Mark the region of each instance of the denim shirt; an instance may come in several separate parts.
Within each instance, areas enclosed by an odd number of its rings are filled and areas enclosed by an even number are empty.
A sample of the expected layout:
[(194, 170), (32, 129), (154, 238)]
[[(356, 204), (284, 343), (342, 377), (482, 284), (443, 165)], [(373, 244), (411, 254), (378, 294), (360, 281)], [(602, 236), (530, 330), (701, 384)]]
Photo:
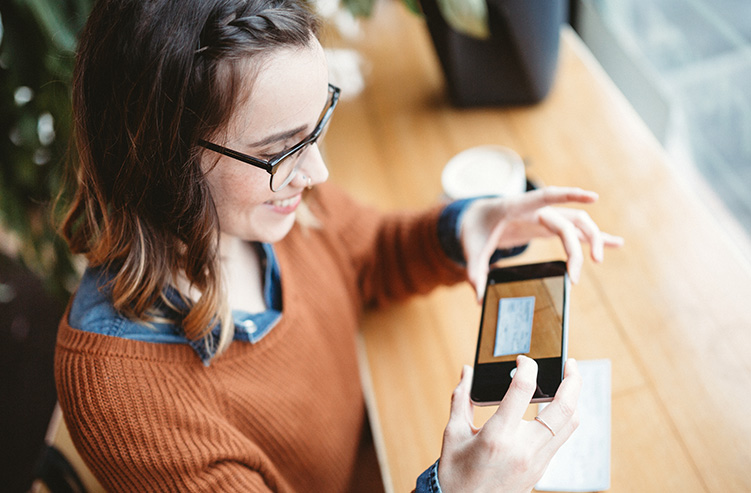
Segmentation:
[[(208, 366), (215, 353), (216, 344), (219, 339), (219, 326), (214, 327), (210, 335), (204, 339), (193, 341), (188, 339), (182, 329), (182, 323), (164, 323), (154, 322), (145, 324), (130, 320), (113, 307), (107, 285), (111, 276), (102, 268), (87, 268), (84, 274), (70, 308), (68, 324), (73, 328), (100, 334), (153, 343), (188, 344), (193, 348), (204, 364)], [(250, 313), (240, 310), (232, 310), (235, 328), (234, 340), (256, 343), (273, 329), (282, 317), (281, 281), (279, 264), (271, 244), (259, 243), (258, 247), (264, 273), (263, 294), (267, 309), (259, 313)], [(439, 217), (438, 228), (439, 242), (449, 258), (464, 266), (465, 261), (459, 235), (462, 216), (474, 199), (463, 199), (446, 206)], [(416, 492), (441, 492), (438, 482), (436, 462), (418, 478)], [(174, 288), (167, 288), (164, 295), (177, 310), (187, 309), (186, 303)], [(156, 308), (157, 312), (179, 322), (181, 314), (163, 302), (158, 302)], [(523, 246), (507, 250), (497, 250), (490, 263), (502, 258), (520, 253), (527, 247)]]

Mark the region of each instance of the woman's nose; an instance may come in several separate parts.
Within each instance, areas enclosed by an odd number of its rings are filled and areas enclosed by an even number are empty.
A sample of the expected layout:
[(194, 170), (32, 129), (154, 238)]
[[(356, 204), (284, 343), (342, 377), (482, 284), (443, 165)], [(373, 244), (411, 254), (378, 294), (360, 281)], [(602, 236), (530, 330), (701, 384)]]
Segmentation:
[(303, 186), (310, 186), (325, 182), (328, 179), (329, 173), (328, 169), (323, 159), (318, 143), (316, 142), (310, 146), (302, 157), (302, 161), (298, 170), (297, 176), (304, 177), (304, 181)]

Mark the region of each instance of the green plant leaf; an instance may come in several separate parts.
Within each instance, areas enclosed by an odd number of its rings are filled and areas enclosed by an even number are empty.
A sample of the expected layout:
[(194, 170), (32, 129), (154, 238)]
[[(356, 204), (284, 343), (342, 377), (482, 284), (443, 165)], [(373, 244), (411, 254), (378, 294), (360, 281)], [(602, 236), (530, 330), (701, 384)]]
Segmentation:
[(44, 0), (27, 0), (27, 4), (52, 43), (60, 50), (74, 52), (76, 45), (76, 32), (73, 27), (64, 22), (69, 17), (64, 10), (61, 2), (52, 2)]
[(374, 5), (376, 0), (342, 0), (342, 4), (353, 16), (358, 17), (369, 17), (372, 13)]
[(422, 10), (420, 5), (419, 0), (402, 0), (403, 3), (412, 13), (420, 15), (422, 14)]
[[(64, 173), (63, 163), (67, 158), (72, 125), (70, 91), (75, 48), (78, 34), (93, 4), (93, 0), (2, 0), (0, 5), (3, 27), (2, 43), (0, 47), (0, 169), (0, 226), (16, 235), (21, 243), (18, 260), (37, 273), (53, 293), (66, 297), (76, 271), (73, 267), (73, 259), (51, 220), (51, 204), (60, 191)], [(53, 116), (55, 137), (47, 146), (41, 146), (37, 129), (39, 116), (48, 113)], [(19, 86), (28, 86), (33, 92), (33, 98), (19, 106), (13, 96)], [(12, 134), (14, 141), (7, 137)]]

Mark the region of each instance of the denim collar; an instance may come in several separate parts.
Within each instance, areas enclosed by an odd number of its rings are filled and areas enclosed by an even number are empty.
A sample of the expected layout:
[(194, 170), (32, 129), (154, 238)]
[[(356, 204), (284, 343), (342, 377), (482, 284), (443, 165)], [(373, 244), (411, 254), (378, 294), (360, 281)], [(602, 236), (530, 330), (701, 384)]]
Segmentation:
[[(175, 323), (156, 322), (147, 324), (129, 319), (114, 309), (108, 284), (113, 276), (103, 268), (88, 268), (85, 272), (71, 305), (68, 320), (72, 328), (112, 336), (153, 343), (187, 344), (193, 348), (203, 363), (207, 366), (215, 355), (219, 339), (220, 327), (218, 322), (206, 336), (198, 340), (188, 340), (182, 326), (182, 319), (188, 307), (186, 303), (174, 287), (167, 287), (164, 294), (172, 308), (161, 299), (156, 302), (155, 310)], [(269, 333), (278, 324), (282, 314), (282, 294), (280, 268), (275, 252), (270, 244), (258, 243), (253, 245), (258, 249), (264, 275), (263, 295), (267, 309), (259, 313), (250, 313), (239, 310), (232, 311), (235, 328), (234, 340), (256, 343)]]
[[(232, 310), (235, 329), (234, 340), (254, 343), (260, 340), (272, 330), (281, 318), (282, 310), (281, 281), (279, 264), (272, 246), (266, 243), (258, 243), (258, 247), (264, 276), (263, 296), (267, 309), (259, 313), (250, 313), (240, 310)], [(188, 344), (194, 349), (204, 364), (208, 366), (211, 360), (215, 356), (220, 334), (220, 327), (217, 323), (210, 333), (202, 339), (194, 340), (188, 340)], [(179, 330), (183, 336), (185, 335), (180, 324)]]

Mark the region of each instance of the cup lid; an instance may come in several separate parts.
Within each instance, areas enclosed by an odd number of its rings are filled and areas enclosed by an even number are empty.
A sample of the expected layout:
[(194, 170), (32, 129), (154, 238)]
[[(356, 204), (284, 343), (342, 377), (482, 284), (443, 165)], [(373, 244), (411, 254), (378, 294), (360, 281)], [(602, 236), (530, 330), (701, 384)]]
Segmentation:
[(507, 195), (522, 193), (526, 190), (526, 178), (523, 160), (517, 153), (510, 149), (502, 146), (479, 146), (467, 149), (459, 153), (449, 160), (443, 170), (441, 179), (444, 192), (450, 199), (457, 199), (489, 195)]

